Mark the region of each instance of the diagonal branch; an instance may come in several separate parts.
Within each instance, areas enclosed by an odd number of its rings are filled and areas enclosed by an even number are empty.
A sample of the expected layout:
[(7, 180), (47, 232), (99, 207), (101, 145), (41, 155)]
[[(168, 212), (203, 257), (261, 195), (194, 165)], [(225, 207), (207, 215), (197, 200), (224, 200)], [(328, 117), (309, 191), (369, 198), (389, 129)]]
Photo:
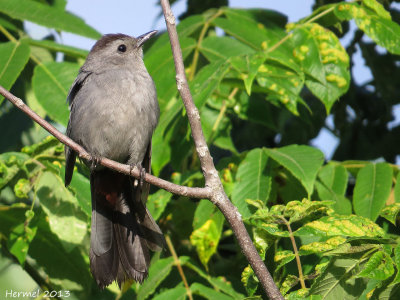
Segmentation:
[[(31, 119), (37, 123), (61, 142), (71, 148), (78, 154), (79, 158), (90, 161), (92, 156), (81, 146), (59, 131), (53, 126), (38, 115), (32, 110), (19, 98), (7, 91), (4, 87), (0, 86), (0, 94), (2, 95), (18, 108), (28, 115)], [(211, 194), (211, 189), (208, 188), (188, 187), (175, 184), (154, 176), (147, 173), (143, 179), (147, 182), (170, 192), (178, 195), (196, 198), (210, 198)], [(117, 162), (106, 158), (101, 158), (99, 164), (130, 176), (134, 176), (136, 178), (140, 178), (140, 172), (138, 168), (123, 164)]]
[(201, 125), (199, 112), (194, 103), (189, 87), (185, 72), (182, 54), (176, 29), (175, 18), (173, 14), (168, 0), (161, 0), (161, 4), (163, 11), (169, 36), (176, 69), (176, 76), (177, 86), (183, 101), (188, 117), (191, 128), (192, 135), (201, 166), (205, 179), (206, 187), (211, 188), (211, 197), (209, 198), (221, 211), (231, 226), (243, 253), (246, 257), (263, 287), (266, 293), (270, 299), (284, 299), (259, 255), (245, 227), (240, 214), (237, 209), (228, 198), (223, 188), (222, 184), (205, 140)]

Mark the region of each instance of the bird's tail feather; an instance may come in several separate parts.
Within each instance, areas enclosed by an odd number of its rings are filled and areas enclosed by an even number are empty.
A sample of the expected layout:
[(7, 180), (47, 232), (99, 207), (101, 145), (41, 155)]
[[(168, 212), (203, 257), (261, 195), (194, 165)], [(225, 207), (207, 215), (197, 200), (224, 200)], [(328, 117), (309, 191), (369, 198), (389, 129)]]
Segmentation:
[(164, 239), (161, 231), (140, 199), (139, 187), (133, 187), (129, 177), (110, 170), (94, 171), (91, 176), (92, 211), (90, 266), (92, 274), (100, 288), (104, 288), (116, 279), (119, 285), (126, 280), (131, 279), (141, 283), (147, 277), (150, 259), (149, 250), (158, 251), (164, 247)]

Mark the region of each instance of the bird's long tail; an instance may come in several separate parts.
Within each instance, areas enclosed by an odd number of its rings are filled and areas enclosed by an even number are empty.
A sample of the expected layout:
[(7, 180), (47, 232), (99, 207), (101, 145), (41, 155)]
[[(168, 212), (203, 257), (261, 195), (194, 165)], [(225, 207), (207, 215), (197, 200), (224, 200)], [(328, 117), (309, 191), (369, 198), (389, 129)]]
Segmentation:
[(91, 175), (92, 215), (90, 257), (90, 267), (92, 274), (100, 288), (104, 288), (116, 279), (119, 285), (126, 280), (132, 279), (141, 283), (147, 276), (150, 258), (148, 250), (160, 251), (164, 244), (164, 238), (160, 229), (151, 216), (141, 199), (142, 191), (140, 185), (134, 187), (130, 177), (110, 170), (106, 169), (99, 171), (94, 171)]

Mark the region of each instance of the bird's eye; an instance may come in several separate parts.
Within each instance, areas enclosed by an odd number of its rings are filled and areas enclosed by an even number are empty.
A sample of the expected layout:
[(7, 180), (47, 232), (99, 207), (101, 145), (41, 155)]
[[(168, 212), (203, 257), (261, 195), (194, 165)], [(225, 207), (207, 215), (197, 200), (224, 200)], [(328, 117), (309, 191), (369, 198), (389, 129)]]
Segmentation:
[(118, 51), (121, 52), (126, 52), (127, 48), (126, 49), (126, 45), (122, 44), (118, 46)]

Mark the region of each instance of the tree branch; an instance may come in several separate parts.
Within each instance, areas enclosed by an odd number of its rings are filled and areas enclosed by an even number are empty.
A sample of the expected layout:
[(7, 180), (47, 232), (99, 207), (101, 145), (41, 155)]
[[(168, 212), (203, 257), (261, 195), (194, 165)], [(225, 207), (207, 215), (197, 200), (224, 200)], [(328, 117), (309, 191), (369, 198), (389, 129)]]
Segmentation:
[(201, 125), (199, 113), (193, 101), (186, 76), (184, 66), (183, 59), (175, 23), (175, 18), (173, 14), (168, 0), (161, 0), (161, 4), (163, 11), (169, 36), (176, 69), (176, 75), (177, 87), (179, 91), (185, 107), (191, 128), (192, 135), (201, 166), (205, 179), (206, 186), (212, 190), (210, 199), (221, 211), (231, 226), (243, 253), (248, 260), (264, 289), (270, 299), (284, 299), (259, 255), (245, 227), (240, 214), (235, 206), (229, 200), (223, 188), (222, 184), (205, 140)]
[[(90, 161), (92, 157), (84, 148), (62, 133), (49, 123), (38, 115), (32, 110), (19, 98), (7, 91), (4, 87), (0, 86), (0, 94), (2, 95), (17, 107), (25, 113), (33, 120), (61, 142), (69, 147), (78, 153), (79, 158)], [(146, 173), (144, 180), (149, 183), (156, 186), (178, 195), (196, 198), (207, 199), (211, 198), (211, 189), (206, 187), (202, 188), (194, 187), (188, 187), (175, 184), (154, 176), (150, 174)], [(140, 178), (140, 172), (137, 167), (133, 167), (129, 165), (122, 164), (106, 158), (100, 158), (99, 164), (117, 171), (124, 174)]]

